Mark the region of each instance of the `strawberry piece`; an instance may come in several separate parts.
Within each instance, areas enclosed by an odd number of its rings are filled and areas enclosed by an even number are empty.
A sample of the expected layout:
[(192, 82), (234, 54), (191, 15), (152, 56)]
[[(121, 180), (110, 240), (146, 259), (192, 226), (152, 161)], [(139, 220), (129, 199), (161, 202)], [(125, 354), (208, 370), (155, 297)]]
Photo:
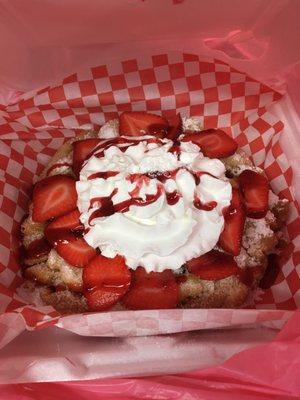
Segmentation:
[(168, 131), (169, 125), (166, 119), (162, 117), (157, 115), (144, 112), (124, 112), (120, 115), (119, 122), (119, 129), (120, 135), (131, 136), (139, 136), (149, 134), (154, 135), (158, 137), (164, 137)]
[(96, 250), (90, 246), (88, 244), (83, 238), (74, 238), (73, 240), (67, 241), (61, 241), (56, 244), (55, 248), (58, 254), (66, 261), (73, 266), (79, 267), (81, 268), (88, 264), (91, 259), (95, 257), (96, 253)]
[(238, 146), (236, 142), (229, 136), (223, 131), (219, 129), (209, 129), (199, 132), (186, 131), (182, 141), (190, 141), (196, 144), (200, 147), (203, 154), (208, 157), (213, 158), (222, 158), (227, 157), (235, 153)]
[(48, 241), (54, 245), (60, 241), (67, 240), (71, 240), (75, 237), (82, 234), (84, 229), (83, 225), (80, 221), (80, 213), (77, 208), (69, 213), (57, 218), (47, 225), (45, 231), (45, 235)]
[(84, 162), (92, 151), (103, 139), (95, 138), (90, 138), (88, 139), (76, 141), (73, 144), (73, 171), (77, 177), (79, 173), (82, 166)]
[(193, 259), (187, 262), (186, 265), (189, 272), (195, 275), (204, 280), (216, 280), (223, 279), (230, 276), (238, 274), (239, 269), (234, 259), (231, 255), (217, 251), (218, 250), (211, 250), (211, 251), (199, 257)]
[(175, 141), (183, 132), (183, 126), (182, 119), (180, 113), (178, 113), (175, 117), (169, 120), (170, 126), (169, 130), (166, 136), (167, 138), (172, 140)]
[(147, 273), (144, 268), (138, 266), (137, 270), (132, 272), (132, 283), (130, 289), (123, 298), (122, 302), (127, 308), (135, 310), (144, 309), (164, 309), (175, 308), (177, 305), (179, 292), (178, 285), (171, 270), (166, 270), (160, 273), (154, 272)]
[(33, 210), (32, 219), (36, 222), (43, 222), (56, 217), (60, 216), (73, 210), (76, 208), (77, 198), (77, 194), (75, 186), (75, 180), (65, 175), (55, 175), (46, 178), (38, 182), (35, 186), (33, 193)]
[(123, 257), (119, 256), (112, 258), (107, 258), (101, 255), (98, 255), (92, 259), (83, 271), (84, 293), (88, 303), (90, 310), (97, 311), (102, 311), (108, 309), (118, 302), (121, 297), (126, 293), (129, 287), (131, 279), (131, 275), (126, 265)]
[(263, 217), (267, 214), (268, 209), (269, 184), (266, 177), (256, 172), (249, 170), (245, 170), (238, 176), (238, 181), (243, 195), (246, 208), (246, 213), (249, 217), (258, 219)]
[(222, 232), (219, 239), (219, 244), (222, 248), (224, 250), (236, 256), (240, 253), (243, 231), (244, 229), (245, 219), (245, 211), (243, 202), (238, 189), (232, 188), (232, 196), (231, 205), (225, 210), (224, 215), (225, 224)]

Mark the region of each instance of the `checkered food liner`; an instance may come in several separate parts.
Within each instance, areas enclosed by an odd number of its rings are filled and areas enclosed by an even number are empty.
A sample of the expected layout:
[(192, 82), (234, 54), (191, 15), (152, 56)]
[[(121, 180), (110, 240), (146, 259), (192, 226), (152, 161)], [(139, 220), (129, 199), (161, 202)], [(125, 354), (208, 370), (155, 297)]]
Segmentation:
[[(23, 94), (17, 103), (0, 107), (0, 197), (0, 342), (2, 347), (25, 329), (32, 330), (53, 325), (84, 335), (93, 336), (117, 336), (158, 334), (266, 322), (279, 328), (293, 313), (300, 301), (299, 254), (299, 217), (297, 203), (293, 196), (292, 185), (292, 170), (279, 144), (279, 138), (283, 130), (283, 123), (267, 111), (270, 105), (281, 98), (280, 94), (223, 62), (189, 54), (171, 53), (148, 57), (144, 57), (98, 66), (67, 77), (60, 84)], [(164, 115), (168, 117), (180, 112), (182, 116), (198, 116), (204, 128), (222, 128), (236, 139), (242, 149), (251, 154), (256, 165), (263, 167), (275, 192), (291, 201), (291, 209), (287, 230), (291, 242), (286, 251), (285, 262), (274, 286), (265, 293), (254, 309), (228, 310), (217, 309), (207, 310), (161, 310), (90, 313), (67, 316), (61, 316), (51, 307), (28, 304), (16, 292), (22, 281), (18, 259), (20, 222), (27, 209), (33, 183), (51, 157), (64, 141), (83, 129), (97, 129), (106, 121), (125, 111), (147, 111)]]

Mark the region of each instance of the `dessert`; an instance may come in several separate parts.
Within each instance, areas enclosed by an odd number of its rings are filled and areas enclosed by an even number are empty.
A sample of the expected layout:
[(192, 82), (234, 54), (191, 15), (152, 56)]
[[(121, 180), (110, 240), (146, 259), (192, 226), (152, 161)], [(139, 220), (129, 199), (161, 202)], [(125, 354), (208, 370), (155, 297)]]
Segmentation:
[(43, 303), (52, 305), (61, 312), (97, 311), (131, 309), (190, 308), (237, 308), (243, 305), (249, 295), (262, 281), (270, 259), (275, 263), (277, 248), (288, 213), (288, 202), (281, 200), (270, 190), (268, 181), (262, 170), (255, 166), (232, 138), (220, 129), (201, 130), (196, 118), (183, 118), (179, 115), (168, 121), (160, 116), (143, 112), (124, 112), (119, 118), (103, 125), (99, 132), (86, 132), (65, 143), (57, 152), (35, 184), (28, 216), (24, 219), (21, 228), (24, 251), (23, 270), (25, 278), (34, 282)]

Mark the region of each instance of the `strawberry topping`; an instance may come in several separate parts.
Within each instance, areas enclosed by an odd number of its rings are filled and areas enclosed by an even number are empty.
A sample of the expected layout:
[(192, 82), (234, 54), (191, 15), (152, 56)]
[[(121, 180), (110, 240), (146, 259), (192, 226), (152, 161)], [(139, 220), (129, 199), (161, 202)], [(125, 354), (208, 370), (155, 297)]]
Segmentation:
[(266, 177), (256, 172), (249, 170), (245, 170), (238, 176), (238, 181), (243, 195), (246, 208), (246, 213), (249, 217), (258, 219), (263, 217), (267, 214), (268, 209), (269, 184)]
[(89, 246), (82, 236), (84, 228), (79, 219), (80, 215), (79, 210), (77, 209), (56, 219), (47, 226), (45, 230), (45, 235), (48, 241), (53, 244), (58, 254), (66, 260), (70, 264), (77, 267), (84, 267), (96, 254), (96, 250)]
[(88, 303), (89, 309), (93, 311), (102, 311), (110, 308), (119, 301), (119, 300), (127, 291), (129, 287), (131, 279), (131, 275), (126, 265), (123, 257), (119, 256), (112, 258), (107, 258), (101, 255), (98, 255), (92, 259), (83, 271), (84, 293)]
[(55, 248), (58, 254), (63, 258), (70, 264), (77, 267), (83, 268), (96, 254), (95, 249), (88, 245), (84, 238), (74, 238), (75, 239), (68, 241), (61, 241), (56, 244)]
[(170, 127), (168, 132), (166, 136), (169, 140), (170, 139), (174, 141), (177, 140), (179, 136), (183, 133), (183, 125), (181, 115), (178, 113), (176, 116), (169, 120)]
[(124, 112), (120, 115), (119, 122), (119, 129), (120, 135), (131, 136), (139, 136), (148, 134), (157, 136), (158, 137), (165, 137), (168, 131), (169, 125), (166, 119), (162, 117), (157, 115), (144, 112)]
[(232, 196), (231, 205), (225, 210), (224, 215), (225, 223), (224, 228), (220, 236), (219, 240), (219, 244), (222, 248), (224, 250), (236, 256), (240, 253), (243, 232), (244, 228), (245, 220), (245, 214), (244, 205), (238, 189), (232, 188)]
[(178, 286), (173, 273), (171, 270), (166, 270), (160, 273), (154, 272), (147, 273), (144, 268), (138, 267), (136, 271), (132, 271), (132, 283), (129, 290), (122, 300), (123, 303), (127, 308), (135, 310), (142, 309), (161, 309), (176, 308), (178, 301)]
[(195, 275), (204, 280), (216, 280), (223, 279), (230, 276), (238, 274), (239, 269), (234, 259), (231, 255), (217, 251), (218, 250), (211, 250), (211, 251), (199, 257), (193, 259), (187, 262), (186, 265), (189, 272)]
[(95, 138), (90, 138), (88, 139), (76, 141), (73, 144), (73, 170), (76, 176), (78, 176), (81, 168), (84, 162), (88, 157), (91, 152), (103, 139)]
[(60, 216), (73, 210), (76, 208), (77, 198), (77, 194), (75, 186), (75, 180), (65, 175), (57, 175), (48, 177), (38, 182), (35, 186), (33, 193), (33, 209), (32, 220), (38, 222), (43, 222), (56, 217)]
[(186, 131), (182, 141), (190, 141), (196, 144), (200, 147), (203, 154), (208, 157), (213, 158), (222, 158), (227, 157), (235, 153), (238, 146), (236, 142), (229, 136), (223, 131), (219, 129), (208, 129), (200, 132)]

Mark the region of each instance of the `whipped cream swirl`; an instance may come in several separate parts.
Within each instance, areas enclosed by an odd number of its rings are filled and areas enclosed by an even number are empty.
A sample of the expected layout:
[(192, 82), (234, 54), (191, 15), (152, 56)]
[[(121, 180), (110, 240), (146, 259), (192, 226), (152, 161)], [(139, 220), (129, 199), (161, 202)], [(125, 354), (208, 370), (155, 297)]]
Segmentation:
[(95, 149), (80, 171), (80, 179), (76, 184), (78, 196), (78, 207), (81, 214), (80, 218), (86, 229), (85, 240), (94, 248), (98, 248), (105, 257), (113, 257), (118, 254), (124, 256), (128, 267), (135, 269), (140, 265), (148, 271), (160, 272), (166, 269), (177, 270), (187, 261), (211, 250), (217, 243), (224, 226), (223, 209), (230, 205), (232, 193), (231, 185), (225, 176), (225, 168), (221, 161), (204, 157), (198, 146), (189, 142), (181, 142), (177, 144), (167, 139), (159, 139), (149, 136), (139, 137), (118, 137), (111, 139), (104, 139)]

